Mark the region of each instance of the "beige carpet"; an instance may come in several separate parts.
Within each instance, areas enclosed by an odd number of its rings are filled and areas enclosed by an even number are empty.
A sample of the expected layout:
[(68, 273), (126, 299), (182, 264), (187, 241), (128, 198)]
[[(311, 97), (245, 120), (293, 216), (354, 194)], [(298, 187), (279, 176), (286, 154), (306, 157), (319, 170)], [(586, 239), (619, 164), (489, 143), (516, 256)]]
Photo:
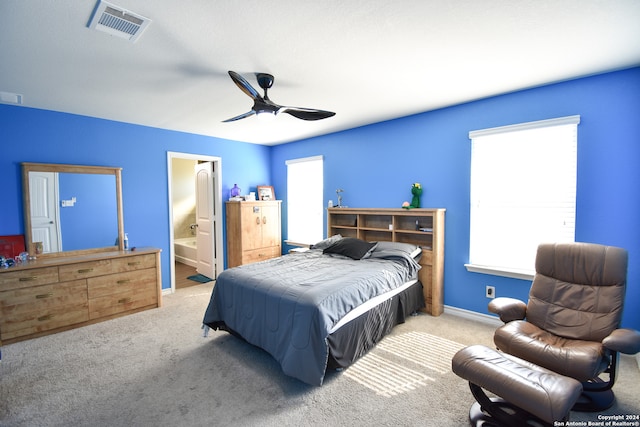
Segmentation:
[[(163, 308), (37, 339), (4, 346), (0, 366), (0, 426), (297, 426), (306, 425), (345, 426), (465, 426), (469, 408), (474, 400), (465, 382), (450, 371), (451, 356), (462, 346), (479, 343), (490, 346), (493, 327), (446, 314), (436, 318), (422, 314), (399, 326), (372, 351), (352, 367), (342, 372), (329, 374), (323, 387), (312, 387), (284, 375), (275, 361), (264, 352), (222, 332), (212, 332), (208, 338), (201, 337), (200, 323), (213, 285), (209, 283), (182, 289), (165, 297)], [(625, 356), (622, 360), (619, 381), (615, 388), (618, 402), (604, 414), (640, 414), (640, 373), (633, 358)], [(597, 420), (597, 414), (572, 413), (571, 420)]]

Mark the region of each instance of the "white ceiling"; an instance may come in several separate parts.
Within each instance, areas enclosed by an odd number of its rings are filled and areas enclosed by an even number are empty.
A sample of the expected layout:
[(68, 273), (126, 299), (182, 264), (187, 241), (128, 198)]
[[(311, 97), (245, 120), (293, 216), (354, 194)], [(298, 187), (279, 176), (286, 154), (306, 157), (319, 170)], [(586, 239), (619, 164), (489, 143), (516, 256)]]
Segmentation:
[[(0, 0), (0, 91), (23, 94), (23, 106), (71, 113), (246, 142), (272, 145), (338, 131), (543, 84), (640, 65), (640, 0), (287, 0), (109, 0), (114, 4), (153, 21), (136, 43), (87, 28), (98, 0)], [(227, 74), (227, 69), (239, 72), (258, 89), (253, 72), (274, 73), (275, 83), (269, 94), (274, 103), (335, 111), (335, 117), (313, 122), (300, 120), (283, 113), (267, 124), (253, 117), (230, 123), (221, 121), (250, 110), (253, 101), (239, 90)]]

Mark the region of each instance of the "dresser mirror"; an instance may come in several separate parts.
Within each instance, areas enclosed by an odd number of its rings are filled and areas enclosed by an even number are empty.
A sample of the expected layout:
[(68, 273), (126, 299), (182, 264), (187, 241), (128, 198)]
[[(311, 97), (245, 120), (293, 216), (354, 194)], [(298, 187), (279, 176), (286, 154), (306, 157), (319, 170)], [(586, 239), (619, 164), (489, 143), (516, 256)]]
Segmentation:
[(32, 163), (22, 163), (23, 203), (25, 222), (25, 236), (29, 254), (39, 256), (58, 256), (76, 253), (93, 252), (124, 249), (124, 235), (121, 172), (121, 168), (109, 167)]

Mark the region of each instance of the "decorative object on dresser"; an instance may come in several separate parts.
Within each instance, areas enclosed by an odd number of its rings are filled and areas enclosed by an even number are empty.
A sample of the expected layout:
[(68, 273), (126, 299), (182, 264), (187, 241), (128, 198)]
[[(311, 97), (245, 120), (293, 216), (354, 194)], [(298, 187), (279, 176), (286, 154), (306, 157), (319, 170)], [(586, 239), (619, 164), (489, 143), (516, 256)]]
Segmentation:
[(258, 198), (258, 200), (265, 201), (276, 200), (275, 193), (273, 186), (257, 186)]
[(231, 197), (236, 197), (240, 196), (241, 192), (241, 189), (236, 185), (238, 184), (234, 184), (234, 185), (230, 191)]
[(0, 236), (0, 257), (9, 258), (14, 258), (22, 253), (25, 249), (25, 240), (24, 235), (10, 235), (8, 236)]
[(328, 228), (327, 235), (331, 236), (339, 234), (345, 237), (354, 237), (367, 241), (390, 241), (414, 244), (422, 247), (422, 256), (419, 262), (422, 267), (419, 273), (419, 279), (422, 283), (426, 307), (425, 311), (437, 317), (444, 312), (443, 294), (445, 209), (416, 208), (408, 210), (401, 208), (344, 208), (328, 208)]
[(239, 201), (243, 200), (242, 196), (241, 195), (241, 189), (236, 185), (238, 184), (234, 184), (234, 185), (230, 190), (230, 195), (229, 200), (232, 201)]
[(107, 167), (33, 163), (22, 163), (22, 169), (25, 234), (27, 244), (33, 252), (36, 243), (43, 243), (42, 253), (9, 269), (0, 270), (0, 340), (7, 343), (45, 335), (156, 307), (161, 306), (161, 281), (160, 250), (152, 248), (125, 249), (122, 199), (121, 168)]
[(264, 260), (281, 256), (281, 201), (274, 201), (234, 202), (226, 202), (226, 215), (227, 263), (229, 268), (258, 261)]

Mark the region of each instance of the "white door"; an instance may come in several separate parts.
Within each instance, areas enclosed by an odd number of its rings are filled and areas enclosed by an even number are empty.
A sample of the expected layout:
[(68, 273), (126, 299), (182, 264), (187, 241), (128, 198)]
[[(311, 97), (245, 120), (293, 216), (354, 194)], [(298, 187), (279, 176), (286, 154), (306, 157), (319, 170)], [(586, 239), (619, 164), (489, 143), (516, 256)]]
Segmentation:
[(214, 194), (216, 174), (214, 170), (213, 162), (204, 162), (196, 165), (195, 177), (196, 183), (196, 224), (197, 268), (197, 272), (212, 279), (216, 279), (215, 227), (216, 213), (214, 209)]
[(58, 178), (57, 173), (51, 172), (39, 172), (31, 171), (29, 174), (29, 183), (31, 218), (32, 238), (34, 242), (43, 242), (43, 253), (57, 252), (62, 251), (60, 233), (58, 198)]

